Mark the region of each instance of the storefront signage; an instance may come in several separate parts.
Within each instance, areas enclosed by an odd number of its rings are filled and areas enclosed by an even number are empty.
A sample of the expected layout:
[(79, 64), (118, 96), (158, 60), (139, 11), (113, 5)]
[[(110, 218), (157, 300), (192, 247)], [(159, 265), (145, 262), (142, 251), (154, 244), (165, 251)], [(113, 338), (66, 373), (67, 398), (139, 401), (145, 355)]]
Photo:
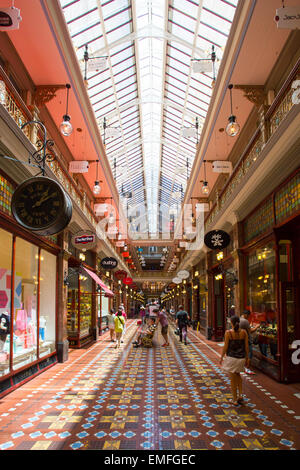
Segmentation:
[(118, 262), (115, 258), (111, 257), (105, 257), (107, 258), (103, 258), (100, 263), (102, 267), (109, 270), (112, 269), (116, 268), (118, 264)]
[(230, 236), (227, 232), (220, 230), (214, 230), (207, 233), (204, 238), (204, 242), (207, 247), (214, 250), (221, 250), (225, 248), (229, 245), (230, 241)]
[(183, 280), (179, 277), (174, 277), (172, 280), (172, 282), (176, 284), (180, 284), (182, 281)]
[(133, 282), (132, 278), (128, 277), (126, 277), (123, 279), (123, 283), (127, 285), (133, 284), (131, 283)]
[(97, 242), (95, 233), (88, 231), (81, 231), (73, 235), (72, 240), (72, 244), (75, 248), (89, 250), (95, 247)]
[(214, 161), (212, 164), (212, 168), (213, 172), (220, 173), (231, 173), (232, 171), (232, 162), (228, 161)]
[(127, 275), (126, 271), (120, 270), (119, 270), (115, 272), (114, 275), (117, 279), (122, 279), (126, 277)]
[(300, 7), (299, 5), (297, 6), (287, 6), (277, 9), (276, 12), (275, 20), (277, 24), (278, 29), (289, 29), (291, 30), (296, 29), (300, 29)]
[(69, 172), (72, 173), (87, 173), (89, 169), (89, 165), (88, 161), (73, 161), (69, 163)]
[(185, 270), (181, 270), (183, 271), (179, 271), (177, 274), (177, 278), (178, 277), (182, 279), (187, 279), (189, 276), (189, 272)]

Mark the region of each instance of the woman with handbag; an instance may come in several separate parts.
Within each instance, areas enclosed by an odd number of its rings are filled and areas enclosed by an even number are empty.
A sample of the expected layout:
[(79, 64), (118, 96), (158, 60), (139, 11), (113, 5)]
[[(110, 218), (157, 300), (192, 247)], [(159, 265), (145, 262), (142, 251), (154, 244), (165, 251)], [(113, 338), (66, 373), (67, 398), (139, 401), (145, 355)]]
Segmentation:
[[(243, 404), (242, 389), (242, 380), (240, 373), (244, 371), (245, 363), (247, 366), (249, 361), (248, 356), (249, 351), (248, 340), (248, 336), (245, 330), (240, 329), (240, 318), (235, 315), (230, 319), (231, 321), (232, 329), (226, 331), (225, 336), (225, 341), (220, 361), (220, 364), (225, 372), (229, 373), (231, 383), (231, 387), (233, 399), (232, 402), (234, 406), (238, 406), (238, 404)], [(226, 354), (226, 356), (223, 363), (223, 359)]]

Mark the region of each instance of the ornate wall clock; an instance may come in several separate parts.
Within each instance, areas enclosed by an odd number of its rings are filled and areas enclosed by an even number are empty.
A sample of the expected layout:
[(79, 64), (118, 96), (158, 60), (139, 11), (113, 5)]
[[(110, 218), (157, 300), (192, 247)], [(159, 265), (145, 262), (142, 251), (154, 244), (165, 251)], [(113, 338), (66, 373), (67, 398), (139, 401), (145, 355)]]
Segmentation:
[(61, 185), (48, 177), (40, 176), (28, 179), (19, 185), (12, 196), (11, 207), (12, 213), (17, 222), (22, 226), (38, 235), (46, 236), (55, 234), (63, 230), (70, 222), (72, 215), (72, 203), (70, 198)]

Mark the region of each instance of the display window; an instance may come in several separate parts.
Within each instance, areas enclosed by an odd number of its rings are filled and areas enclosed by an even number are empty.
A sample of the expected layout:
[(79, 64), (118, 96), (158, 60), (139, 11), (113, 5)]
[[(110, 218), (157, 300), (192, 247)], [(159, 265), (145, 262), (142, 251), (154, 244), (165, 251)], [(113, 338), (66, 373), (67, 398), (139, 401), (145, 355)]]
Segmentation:
[(68, 336), (72, 346), (78, 346), (82, 338), (87, 337), (92, 334), (92, 322), (93, 300), (93, 280), (88, 274), (78, 273), (78, 268), (69, 267), (69, 273), (68, 302), (67, 322)]
[(14, 298), (13, 307), (14, 350), (13, 359), (13, 369), (15, 370), (36, 360), (37, 358), (37, 335), (38, 281), (38, 268), (39, 248), (24, 240), (17, 238), (15, 252)]
[(80, 297), (80, 338), (81, 338), (90, 334), (92, 329), (92, 283), (92, 279), (87, 275), (79, 275)]
[(18, 237), (14, 238), (12, 234), (0, 228), (0, 376), (6, 375), (12, 371), (17, 371), (42, 357), (46, 356), (55, 351), (56, 343), (56, 257), (44, 250)]
[(12, 235), (4, 230), (0, 229), (0, 376), (6, 375), (9, 371), (10, 363), (10, 347), (11, 317), (10, 319), (11, 311), (11, 281), (12, 247)]
[(39, 319), (39, 356), (43, 357), (49, 354), (55, 350), (56, 324), (55, 320), (56, 304), (56, 275), (57, 269), (56, 260), (56, 256), (41, 249), (40, 260), (40, 269), (39, 310), (40, 314)]
[(277, 328), (278, 322), (278, 311), (276, 295), (276, 256), (273, 243), (271, 242), (265, 246), (254, 250), (247, 255), (247, 308), (251, 311), (250, 322), (251, 323), (260, 325), (253, 339), (253, 350), (258, 352), (265, 357), (277, 361), (278, 341), (278, 332)]

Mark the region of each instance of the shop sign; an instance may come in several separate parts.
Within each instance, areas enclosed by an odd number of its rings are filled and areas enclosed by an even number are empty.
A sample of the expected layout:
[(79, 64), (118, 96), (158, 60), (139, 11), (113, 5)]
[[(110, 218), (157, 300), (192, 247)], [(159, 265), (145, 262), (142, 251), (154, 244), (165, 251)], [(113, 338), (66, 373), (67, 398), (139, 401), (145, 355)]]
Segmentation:
[(89, 162), (87, 161), (73, 161), (69, 163), (69, 172), (72, 173), (87, 173), (89, 169)]
[(81, 231), (73, 235), (72, 240), (72, 244), (75, 248), (80, 249), (90, 250), (96, 246), (96, 234), (92, 232), (88, 231)]
[(228, 161), (214, 161), (212, 164), (212, 168), (213, 172), (220, 173), (231, 173), (232, 171), (232, 162)]
[(277, 9), (276, 12), (275, 20), (277, 24), (277, 28), (280, 29), (289, 29), (291, 30), (296, 29), (300, 29), (300, 7), (299, 5), (297, 6), (287, 6)]
[(230, 241), (230, 236), (227, 232), (220, 230), (214, 230), (207, 233), (204, 238), (204, 242), (207, 247), (214, 250), (221, 250), (225, 248), (229, 245)]
[(118, 264), (118, 262), (115, 258), (111, 257), (105, 257), (107, 258), (103, 258), (100, 263), (103, 268), (108, 270), (116, 268)]
[(123, 283), (127, 285), (133, 284), (131, 283), (133, 282), (132, 278), (128, 277), (126, 277), (123, 279)]
[(127, 275), (126, 271), (120, 270), (119, 270), (115, 272), (114, 275), (117, 279), (122, 279), (126, 277)]
[(182, 282), (182, 279), (178, 277), (175, 277), (171, 280), (174, 282), (172, 283), (179, 284)]
[(187, 279), (189, 276), (189, 272), (185, 270), (181, 270), (183, 271), (179, 271), (177, 274), (177, 278), (178, 277), (181, 279)]
[(124, 241), (117, 241), (116, 243), (116, 247), (124, 247), (125, 243)]

